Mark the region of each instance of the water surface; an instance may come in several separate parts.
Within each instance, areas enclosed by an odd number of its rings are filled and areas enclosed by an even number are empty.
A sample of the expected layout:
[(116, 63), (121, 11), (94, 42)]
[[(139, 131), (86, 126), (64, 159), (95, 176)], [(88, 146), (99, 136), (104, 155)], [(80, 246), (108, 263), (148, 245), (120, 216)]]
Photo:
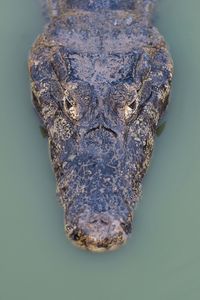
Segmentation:
[(31, 107), (27, 68), (27, 54), (33, 41), (42, 30), (43, 20), (37, 0), (1, 0), (0, 9), (0, 165), (0, 300), (33, 300), (37, 299), (50, 300), (60, 299), (105, 300), (109, 299), (166, 300), (200, 300), (200, 239), (199, 235), (200, 223), (200, 158), (200, 97), (199, 93), (200, 67), (200, 40), (199, 36), (200, 20), (200, 2), (196, 0), (161, 0), (156, 20), (158, 26), (168, 42), (175, 62), (175, 77), (171, 104), (165, 119), (166, 125), (164, 130), (157, 140), (151, 167), (144, 183), (143, 196), (136, 214), (134, 235), (127, 245), (119, 251), (102, 255), (96, 255), (76, 249), (65, 238), (63, 231), (63, 216), (55, 195), (55, 182), (50, 165), (47, 150), (47, 141), (41, 134), (38, 120)]

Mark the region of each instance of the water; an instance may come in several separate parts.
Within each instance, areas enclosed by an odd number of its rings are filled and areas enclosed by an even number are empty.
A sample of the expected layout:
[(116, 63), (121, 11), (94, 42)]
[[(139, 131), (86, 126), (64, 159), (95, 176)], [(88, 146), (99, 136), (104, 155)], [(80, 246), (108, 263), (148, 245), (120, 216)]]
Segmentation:
[(1, 0), (0, 7), (0, 130), (1, 143), (0, 150), (0, 275), (0, 300), (31, 300), (35, 299), (52, 300), (58, 299), (83, 300), (121, 299), (154, 300), (196, 300), (200, 298), (200, 240), (199, 236), (200, 220), (199, 214), (200, 208), (199, 176), (200, 168), (199, 152), (200, 146), (199, 123), (200, 109), (199, 92), (200, 62), (199, 58), (200, 48), (199, 30), (200, 24), (200, 2), (196, 0), (162, 0), (158, 11), (157, 24), (170, 45), (175, 64), (175, 77), (171, 104), (167, 116), (165, 129), (157, 140), (155, 151), (150, 170), (144, 182), (143, 197), (137, 210), (134, 235), (127, 245), (118, 252), (100, 255), (96, 255), (78, 250), (65, 239), (63, 231), (63, 214), (55, 199), (55, 183), (47, 153), (47, 140), (42, 137), (38, 120), (32, 110), (26, 64), (27, 52), (36, 36), (42, 31), (43, 21), (37, 1), (27, 0)]

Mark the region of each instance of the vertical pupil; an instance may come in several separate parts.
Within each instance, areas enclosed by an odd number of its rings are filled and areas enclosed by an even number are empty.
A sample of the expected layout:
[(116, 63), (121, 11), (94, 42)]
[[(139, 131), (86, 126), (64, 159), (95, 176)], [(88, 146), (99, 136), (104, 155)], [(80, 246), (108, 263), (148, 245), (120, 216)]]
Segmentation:
[(73, 106), (71, 102), (70, 102), (68, 98), (66, 98), (65, 101), (66, 107), (68, 110)]
[(133, 101), (130, 105), (129, 103), (129, 107), (134, 110), (135, 108), (135, 101)]

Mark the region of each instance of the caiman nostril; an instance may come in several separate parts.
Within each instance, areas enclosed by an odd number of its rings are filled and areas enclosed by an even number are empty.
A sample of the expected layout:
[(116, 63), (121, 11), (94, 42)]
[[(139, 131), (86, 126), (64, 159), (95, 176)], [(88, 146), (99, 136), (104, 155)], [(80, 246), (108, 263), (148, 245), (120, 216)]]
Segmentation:
[(89, 223), (90, 224), (98, 224), (99, 226), (103, 225), (101, 226), (105, 226), (109, 225), (109, 222), (107, 221), (103, 221), (105, 220), (97, 219), (99, 220), (94, 220)]
[(108, 216), (104, 215), (97, 215), (97, 216), (90, 219), (89, 222), (91, 224), (98, 224), (99, 226), (102, 225), (109, 225), (111, 222)]
[(110, 223), (108, 221), (101, 219), (100, 220), (103, 226), (104, 225), (108, 225)]
[(90, 220), (90, 224), (94, 224), (98, 222), (98, 221), (99, 220), (95, 219), (91, 221)]

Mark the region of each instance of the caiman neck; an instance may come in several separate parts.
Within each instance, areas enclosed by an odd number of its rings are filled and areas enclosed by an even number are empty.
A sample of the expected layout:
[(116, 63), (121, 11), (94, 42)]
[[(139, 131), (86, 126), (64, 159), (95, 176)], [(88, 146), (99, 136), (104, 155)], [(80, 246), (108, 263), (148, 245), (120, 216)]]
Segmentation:
[(68, 0), (67, 3), (68, 8), (74, 9), (78, 9), (94, 11), (99, 10), (105, 9), (114, 10), (133, 10), (134, 8), (134, 6), (135, 0)]

